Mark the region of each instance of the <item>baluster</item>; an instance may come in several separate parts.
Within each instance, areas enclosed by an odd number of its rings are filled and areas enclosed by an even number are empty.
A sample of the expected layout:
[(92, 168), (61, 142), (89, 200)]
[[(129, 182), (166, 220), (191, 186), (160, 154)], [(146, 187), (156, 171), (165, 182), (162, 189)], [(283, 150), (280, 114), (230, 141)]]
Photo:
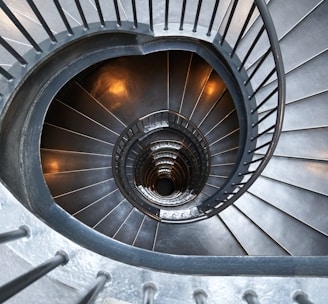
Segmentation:
[(168, 30), (168, 23), (169, 7), (169, 0), (166, 0), (165, 3), (165, 23), (164, 30)]
[(16, 51), (1, 35), (0, 37), (0, 43), (15, 59), (20, 62), (23, 66), (27, 64), (26, 60), (19, 54)]
[(197, 27), (200, 13), (202, 4), (202, 0), (199, 0), (198, 3), (196, 14), (193, 28), (193, 32), (196, 32), (197, 31)]
[(232, 20), (234, 14), (238, 3), (238, 0), (234, 0), (233, 6), (228, 19), (227, 24), (226, 26), (221, 40), (220, 43), (222, 45), (224, 41), (226, 36)]
[(299, 304), (313, 304), (313, 302), (308, 299), (308, 295), (303, 292), (298, 292), (294, 294), (293, 299), (295, 301)]
[(84, 28), (88, 30), (89, 29), (89, 25), (88, 24), (84, 13), (80, 2), (79, 0), (75, 0), (76, 5), (82, 21), (84, 26)]
[(134, 0), (132, 0), (133, 17), (134, 23), (134, 27), (137, 28), (138, 28), (137, 12), (136, 5), (136, 1)]
[(247, 85), (256, 73), (258, 70), (262, 65), (267, 57), (271, 52), (271, 46), (265, 53), (260, 60), (256, 65), (252, 72), (249, 76), (247, 80), (244, 83), (244, 85)]
[(109, 274), (108, 273), (103, 271), (99, 271), (97, 275), (96, 280), (92, 285), (88, 292), (78, 301), (78, 304), (91, 304), (95, 300), (97, 296), (101, 291), (105, 285), (110, 279), (111, 278)]
[(205, 291), (201, 290), (196, 290), (193, 295), (194, 297), (195, 303), (198, 304), (206, 304), (207, 302), (207, 295)]
[(180, 23), (179, 30), (182, 31), (183, 29), (184, 20), (185, 16), (186, 4), (187, 1), (185, 0), (183, 0), (181, 14)]
[(119, 9), (117, 0), (114, 0), (114, 4), (115, 10), (117, 21), (117, 25), (120, 26), (122, 25), (121, 20)]
[(149, 23), (150, 31), (154, 32), (152, 31), (154, 30), (153, 28), (153, 5), (152, 0), (149, 0)]
[(31, 44), (37, 52), (42, 53), (42, 49), (40, 47), (25, 28), (19, 21), (7, 6), (3, 1), (4, 0), (0, 0), (0, 7), (3, 11), (14, 24), (24, 36)]
[(156, 286), (152, 283), (147, 283), (144, 285), (143, 292), (143, 304), (154, 304), (154, 301), (157, 290)]
[(255, 47), (257, 43), (262, 35), (265, 29), (265, 25), (263, 25), (258, 33), (250, 47), (245, 56), (241, 64), (238, 69), (239, 73), (244, 66), (248, 58)]
[(30, 236), (30, 231), (28, 227), (26, 226), (21, 226), (16, 230), (15, 230), (0, 234), (0, 244), (16, 240), (21, 238)]
[(74, 35), (74, 32), (73, 32), (71, 27), (66, 17), (62, 7), (59, 1), (60, 0), (54, 0), (54, 3), (62, 20), (63, 21), (65, 26), (67, 30), (70, 35)]
[(276, 67), (274, 67), (270, 72), (264, 79), (260, 84), (254, 91), (249, 98), (250, 101), (259, 91), (263, 86), (264, 88), (265, 83), (269, 80), (276, 70)]
[(277, 91), (278, 93), (279, 87), (277, 87), (273, 89), (263, 100), (263, 101), (258, 104), (255, 109), (252, 110), (251, 113), (252, 114), (259, 110)]
[(213, 26), (216, 15), (220, 0), (216, 0), (213, 10), (212, 15), (209, 26), (207, 34), (208, 37), (209, 35), (210, 37), (211, 33)]
[(46, 32), (51, 40), (54, 42), (57, 42), (57, 40), (50, 29), (45, 20), (41, 14), (39, 10), (33, 1), (34, 0), (27, 0), (27, 2), (38, 19)]
[(0, 65), (0, 74), (4, 76), (8, 81), (10, 81), (14, 79), (14, 76), (12, 75), (2, 67)]
[(99, 17), (100, 21), (102, 26), (105, 26), (105, 22), (104, 20), (102, 11), (99, 0), (95, 0), (95, 3)]
[(235, 53), (238, 46), (245, 31), (252, 16), (256, 6), (254, 2), (249, 12), (242, 28), (237, 39), (233, 49), (230, 55), (230, 58), (232, 58)]
[(243, 298), (248, 304), (260, 304), (260, 302), (258, 300), (257, 294), (255, 292), (251, 291), (248, 291), (244, 293)]
[(11, 281), (0, 287), (0, 303), (5, 301), (21, 291), (37, 280), (44, 276), (46, 274), (60, 265), (65, 265), (69, 259), (66, 253), (62, 251), (58, 251), (55, 256), (42, 264), (36, 267), (30, 271)]

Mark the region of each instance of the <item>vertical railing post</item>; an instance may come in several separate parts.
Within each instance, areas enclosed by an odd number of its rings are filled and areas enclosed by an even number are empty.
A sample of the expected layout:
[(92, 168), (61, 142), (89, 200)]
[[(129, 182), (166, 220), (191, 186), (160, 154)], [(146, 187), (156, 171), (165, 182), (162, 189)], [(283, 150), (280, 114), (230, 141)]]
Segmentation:
[(196, 304), (207, 304), (207, 293), (205, 291), (201, 290), (196, 290), (193, 295), (194, 299)]
[(33, 1), (34, 0), (27, 0), (27, 2), (36, 16), (40, 22), (42, 26), (48, 35), (50, 39), (54, 42), (57, 42), (57, 40), (51, 30), (43, 17), (40, 12), (38, 8)]
[(27, 61), (9, 44), (1, 35), (0, 38), (0, 44), (14, 57), (17, 61), (21, 63), (22, 66), (26, 66), (27, 65)]
[(216, 0), (216, 2), (215, 2), (211, 18), (207, 33), (207, 36), (210, 36), (211, 34), (211, 33), (213, 26), (214, 22), (217, 12), (220, 0)]
[(55, 256), (42, 264), (36, 267), (30, 271), (11, 281), (0, 287), (0, 303), (2, 303), (30, 285), (34, 282), (42, 277), (52, 270), (60, 265), (65, 265), (69, 259), (66, 253), (62, 251), (58, 251)]
[(120, 28), (122, 25), (120, 14), (118, 3), (118, 1), (116, 0), (112, 0), (114, 1), (115, 15), (116, 13), (117, 24)]
[(15, 77), (11, 74), (1, 66), (0, 67), (0, 74), (5, 77), (8, 81), (12, 81), (14, 78)]
[(110, 279), (110, 275), (106, 272), (102, 271), (99, 271), (97, 275), (96, 281), (94, 282), (89, 290), (78, 302), (78, 304), (91, 304), (96, 298), (105, 285)]
[(20, 226), (17, 230), (11, 231), (4, 233), (0, 234), (0, 244), (16, 240), (24, 237), (28, 237), (30, 235), (30, 231), (28, 227), (26, 226)]
[(246, 291), (243, 296), (243, 299), (249, 304), (260, 304), (256, 293), (253, 291)]
[(228, 19), (224, 32), (221, 39), (220, 44), (222, 45), (225, 39), (227, 34), (230, 27), (231, 22), (235, 12), (238, 2), (238, 0), (234, 0), (232, 8), (229, 16)]
[(84, 29), (88, 30), (89, 28), (89, 26), (84, 13), (83, 9), (81, 5), (80, 0), (75, 0), (75, 3), (78, 10), (80, 16), (83, 23)]
[(132, 0), (132, 9), (133, 13), (134, 27), (137, 28), (138, 28), (138, 22), (137, 13), (136, 0)]
[(38, 53), (42, 53), (42, 50), (38, 44), (32, 37), (26, 29), (22, 24), (15, 16), (9, 7), (5, 4), (3, 0), (0, 0), (0, 7), (2, 10), (14, 24), (17, 28), (24, 36), (30, 43), (33, 47)]
[(74, 33), (66, 17), (63, 9), (59, 1), (60, 0), (53, 0), (59, 14), (67, 30), (67, 31), (70, 35), (74, 35)]
[(313, 302), (308, 299), (308, 295), (303, 292), (296, 292), (293, 297), (293, 300), (299, 304), (313, 304)]
[(154, 304), (154, 301), (157, 290), (156, 286), (152, 283), (146, 283), (143, 288), (143, 304)]
[(166, 30), (167, 32), (168, 28), (169, 12), (169, 0), (166, 0), (165, 3), (165, 15), (164, 26), (164, 30)]
[(105, 26), (105, 23), (101, 7), (99, 0), (95, 0), (95, 3), (99, 17), (100, 21), (102, 26)]
[(152, 33), (154, 29), (153, 26), (153, 4), (152, 0), (149, 0), (149, 28)]
[(196, 32), (197, 30), (198, 22), (200, 14), (202, 4), (202, 0), (199, 0), (198, 3), (195, 17), (193, 29), (193, 32)]

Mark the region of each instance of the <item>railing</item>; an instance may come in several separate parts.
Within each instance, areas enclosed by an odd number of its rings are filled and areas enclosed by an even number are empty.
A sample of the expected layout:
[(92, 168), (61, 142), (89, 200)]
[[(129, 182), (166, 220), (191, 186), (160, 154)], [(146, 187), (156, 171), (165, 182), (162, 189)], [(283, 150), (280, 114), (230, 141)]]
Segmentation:
[[(63, 251), (58, 251), (53, 258), (50, 259), (38, 266), (14, 279), (0, 287), (0, 304), (14, 296), (21, 291), (29, 286), (36, 281), (40, 279), (59, 266), (65, 266), (69, 261), (69, 256)], [(105, 285), (110, 279), (110, 276), (107, 272), (101, 271), (98, 272), (96, 280), (86, 293), (80, 297), (80, 299), (76, 302), (79, 304), (86, 304), (93, 303), (99, 293), (101, 292)], [(15, 230), (11, 231), (0, 234), (0, 239), (1, 243), (9, 242), (20, 238), (29, 237), (30, 235), (30, 229), (26, 226), (22, 226)]]
[[(65, 266), (69, 261), (69, 256), (63, 251), (58, 251), (53, 258), (50, 259), (24, 274), (16, 278), (0, 287), (0, 304), (14, 296), (29, 286), (34, 282), (40, 279), (51, 271), (60, 266)], [(97, 297), (111, 279), (110, 274), (104, 271), (99, 271), (94, 282), (88, 287), (86, 292), (82, 293), (74, 303), (83, 304), (93, 304)], [(152, 304), (156, 303), (156, 296), (159, 291), (154, 282), (146, 282), (142, 288), (142, 292), (143, 296), (142, 301), (143, 304)], [(258, 296), (254, 290), (246, 290), (242, 296), (240, 303), (255, 304), (261, 304)], [(194, 304), (206, 304), (209, 298), (211, 301), (211, 296), (206, 293), (203, 289), (196, 289), (193, 293)], [(298, 289), (293, 295), (290, 302), (294, 301), (299, 304), (313, 304), (306, 293)], [(30, 228), (23, 226), (16, 230), (7, 232), (0, 234), (0, 237), (6, 235), (17, 235), (18, 231), (29, 231), (28, 236), (27, 234), (19, 236), (22, 238), (30, 236)], [(7, 242), (14, 240), (8, 238)]]
[[(246, 2), (234, 0), (227, 6), (225, 1), (213, 0), (205, 5), (202, 0), (195, 1), (191, 3), (186, 0), (181, 0), (181, 12), (172, 12), (172, 1), (166, 0), (162, 2), (149, 0), (142, 3), (132, 0), (129, 9), (122, 9), (118, 0), (113, 0), (114, 14), (107, 20), (105, 16), (108, 12), (103, 9), (104, 4), (99, 1), (94, 1), (97, 19), (84, 6), (79, 0), (74, 1), (76, 12), (80, 19), (83, 31), (71, 26), (68, 18), (69, 14), (64, 8), (64, 3), (58, 0), (53, 0), (54, 5), (70, 41), (81, 37), (92, 31), (125, 31), (145, 34), (151, 36), (177, 36), (196, 37), (201, 40), (208, 41), (222, 54), (238, 82), (244, 98), (244, 105), (247, 110), (247, 118), (248, 128), (246, 136), (247, 140), (240, 154), (239, 163), (230, 179), (210, 198), (199, 209), (209, 217), (219, 212), (231, 204), (245, 192), (261, 173), (273, 154), (281, 130), (284, 110), (285, 88), (284, 71), (278, 41), (272, 21), (264, 0), (256, 0), (245, 7)], [(7, 53), (20, 65), (21, 69), (6, 69), (0, 66), (0, 73), (8, 82), (17, 83), (22, 76), (33, 64), (37, 64), (38, 59), (34, 62), (28, 62), (4, 37), (0, 36), (0, 44)], [(0, 7), (3, 12), (32, 47), (39, 58), (47, 54), (47, 44), (37, 41), (30, 29), (21, 22), (3, 0), (0, 0)], [(52, 51), (65, 42), (59, 40), (52, 30), (46, 19), (46, 13), (31, 0), (27, 3), (47, 35)], [(267, 92), (269, 82), (275, 82), (275, 88)], [(235, 18), (238, 14), (244, 18), (243, 22)], [(273, 66), (267, 71), (263, 71), (263, 66)], [(160, 3), (164, 4), (163, 9), (158, 10)], [(5, 99), (10, 93), (2, 93)], [(211, 5), (213, 10), (208, 10)]]

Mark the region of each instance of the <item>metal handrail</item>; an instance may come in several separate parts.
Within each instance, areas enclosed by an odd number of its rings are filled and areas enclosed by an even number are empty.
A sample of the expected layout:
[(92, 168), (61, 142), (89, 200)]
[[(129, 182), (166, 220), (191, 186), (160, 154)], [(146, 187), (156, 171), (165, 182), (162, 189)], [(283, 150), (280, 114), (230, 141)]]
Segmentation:
[[(278, 141), (282, 126), (285, 95), (285, 83), (283, 63), (278, 40), (272, 20), (266, 4), (264, 0), (254, 0), (236, 38), (229, 38), (230, 31), (233, 26), (234, 17), (239, 5), (238, 0), (232, 0), (229, 14), (225, 17), (227, 21), (222, 20), (218, 30), (214, 30), (215, 20), (220, 7), (220, 2), (215, 0), (210, 22), (206, 28), (204, 37), (200, 34), (198, 39), (205, 40), (211, 37), (213, 46), (225, 57), (240, 84), (241, 90), (244, 90), (244, 103), (247, 109), (248, 123), (250, 130), (247, 134), (247, 141), (235, 172), (221, 189), (205, 202), (201, 209), (206, 216), (212, 216), (230, 205), (243, 194), (260, 175), (272, 156)], [(158, 36), (162, 35), (156, 32), (157, 25), (153, 12), (155, 3), (151, 0), (147, 2), (149, 18), (141, 23), (136, 7), (136, 1), (132, 1), (131, 22), (123, 21), (117, 1), (113, 0), (115, 11), (115, 24), (116, 30), (121, 30), (125, 27), (130, 31), (141, 32), (148, 35)], [(203, 12), (203, 2), (199, 0), (195, 9), (195, 19), (186, 21), (186, 1), (182, 2), (181, 15), (178, 21), (180, 32), (173, 31), (171, 35), (190, 35), (190, 30), (195, 33), (200, 31), (200, 19)], [(36, 41), (3, 0), (0, 0), (0, 7), (21, 33), (31, 44), (38, 55), (43, 53), (43, 47)], [(238, 53), (243, 40), (255, 12), (260, 14), (254, 19), (262, 24), (248, 50), (244, 56)], [(32, 0), (28, 0), (27, 2), (49, 37), (51, 44), (60, 44), (57, 37), (53, 34), (42, 13)], [(261, 55), (253, 70), (249, 73), (244, 67), (253, 63), (249, 59), (265, 34), (269, 42), (268, 50)], [(81, 36), (70, 24), (60, 1), (54, 0), (54, 4), (68, 34), (72, 40)], [(4, 38), (0, 37), (0, 45), (20, 63), (23, 69), (27, 69), (29, 64), (25, 58), (12, 48)], [(275, 66), (260, 82), (256, 87), (253, 81), (262, 65), (269, 58), (273, 58)], [(75, 5), (82, 22), (83, 31), (82, 35), (90, 30), (91, 25), (88, 21), (88, 15), (80, 1), (75, 0)], [(276, 75), (278, 86), (260, 102), (260, 93), (272, 76)], [(170, 0), (165, 0), (165, 8), (163, 14), (163, 30), (169, 32), (173, 26), (169, 16)], [(95, 1), (97, 11), (101, 27), (99, 31), (113, 26), (106, 21), (99, 1)], [(276, 98), (276, 93), (278, 98), (265, 116), (257, 120), (258, 111), (263, 110), (264, 105)], [(0, 74), (9, 81), (14, 82), (16, 77), (12, 72), (1, 67)], [(273, 137), (263, 145), (262, 138), (269, 135)], [(261, 149), (262, 160), (257, 160), (255, 155)], [(276, 114), (276, 118), (272, 125), (266, 125)], [(265, 126), (264, 132), (258, 133), (258, 130)], [(145, 27), (142, 24), (149, 28), (145, 33)]]
[[(275, 89), (260, 102), (256, 102), (254, 107), (251, 111), (251, 114), (257, 114), (258, 110), (266, 104), (277, 93), (277, 100), (273, 107), (266, 111), (267, 113), (259, 120), (252, 124), (252, 127), (258, 129), (264, 125), (266, 129), (247, 139), (257, 143), (250, 149), (246, 152), (253, 154), (251, 160), (244, 161), (242, 156), (241, 161), (245, 167), (240, 166), (236, 173), (240, 177), (244, 177), (241, 181), (234, 177), (229, 180), (229, 184), (221, 188), (221, 196), (214, 200), (209, 198), (207, 206), (203, 210), (209, 217), (214, 215), (226, 208), (233, 203), (247, 191), (247, 190), (261, 174), (270, 160), (277, 145), (282, 128), (285, 102), (286, 86), (285, 75), (281, 52), (278, 39), (273, 22), (265, 2), (262, 0), (255, 0), (252, 6), (234, 46), (229, 55), (231, 59), (235, 55), (243, 33), (248, 25), (252, 15), (256, 6), (260, 14), (263, 24), (241, 63), (236, 69), (241, 72), (255, 47), (265, 32), (270, 43), (269, 49), (263, 54), (258, 63), (248, 77), (244, 82), (245, 86), (250, 83), (252, 79), (271, 53), (275, 66), (267, 75), (256, 88), (252, 88), (252, 92), (248, 97), (248, 102), (255, 100), (261, 90), (267, 83), (274, 73), (276, 73), (278, 85)], [(222, 37), (220, 37), (218, 43), (222, 45), (227, 33), (227, 28), (230, 24), (232, 18), (230, 15), (226, 28)], [(256, 140), (265, 135), (272, 134), (272, 138), (263, 144), (262, 142)], [(267, 127), (266, 122), (276, 113), (275, 123)], [(262, 149), (266, 149), (266, 151), (261, 153), (260, 159), (256, 156), (256, 152)], [(234, 13), (238, 0), (233, 2), (232, 14)], [(250, 164), (253, 164), (252, 168), (250, 170)], [(254, 169), (254, 163), (257, 167)]]
[[(170, 0), (165, 0), (163, 16), (158, 17), (153, 14), (155, 7), (158, 3), (152, 0), (144, 1), (147, 16), (143, 19), (137, 15), (136, 1), (132, 1), (131, 16), (131, 21), (123, 21), (120, 8), (117, 1), (113, 0), (115, 11), (114, 20), (106, 20), (100, 1), (95, 1), (95, 7), (97, 11), (96, 22), (90, 22), (90, 17), (80, 1), (74, 1), (81, 23), (80, 27), (72, 27), (60, 0), (53, 1), (61, 20), (65, 32), (54, 35), (45, 19), (42, 10), (34, 4), (33, 0), (28, 0), (27, 4), (35, 15), (48, 37), (47, 41), (38, 42), (33, 35), (17, 17), (4, 1), (0, 0), (0, 8), (18, 30), (30, 43), (34, 51), (34, 56), (25, 56), (16, 51), (5, 38), (0, 38), (0, 46), (9, 53), (17, 64), (11, 69), (0, 68), (0, 74), (4, 79), (0, 86), (4, 91), (0, 93), (2, 101), (10, 98), (13, 88), (17, 87), (26, 74), (44, 58), (48, 56), (47, 51), (55, 53), (57, 49), (84, 37), (103, 32), (125, 32), (146, 35), (157, 38), (163, 36), (187, 36), (211, 43), (214, 48), (224, 59), (231, 72), (236, 79), (243, 95), (243, 105), (247, 111), (247, 139), (244, 147), (240, 147), (238, 163), (226, 183), (201, 206), (200, 211), (207, 217), (213, 216), (230, 205), (243, 194), (260, 175), (272, 156), (281, 131), (283, 118), (285, 93), (285, 85), (284, 70), (277, 35), (267, 7), (264, 0), (254, 0), (242, 24), (236, 24), (234, 17), (239, 8), (240, 2), (233, 0), (219, 24), (217, 18), (221, 2), (217, 0), (213, 0), (213, 11), (209, 12), (204, 12), (203, 0), (195, 1), (195, 16), (187, 21), (186, 10), (186, 0), (182, 2), (181, 14), (172, 22), (170, 14)], [(241, 46), (248, 31), (257, 22), (261, 24), (256, 31), (245, 54), (241, 54)], [(274, 68), (263, 78), (257, 79), (262, 65), (271, 58), (274, 62)], [(268, 39), (269, 43), (263, 53), (258, 54), (256, 60), (251, 58), (263, 37)], [(268, 83), (276, 74), (277, 86), (262, 98), (261, 93)], [(270, 103), (269, 110), (258, 120), (257, 115)], [(239, 26), (240, 31), (231, 38), (231, 29), (235, 26)], [(202, 19), (206, 13), (206, 22)], [(252, 69), (245, 69), (252, 64)], [(174, 26), (180, 29), (174, 31)], [(274, 122), (268, 125), (273, 118)], [(262, 140), (269, 136), (268, 140)]]
[(270, 160), (278, 143), (279, 137), (282, 129), (284, 113), (285, 104), (286, 84), (285, 75), (281, 52), (278, 39), (272, 19), (269, 13), (266, 5), (264, 1), (260, 0), (255, 0), (257, 6), (266, 25), (269, 30), (267, 31), (268, 37), (271, 43), (271, 48), (274, 59), (276, 65), (276, 69), (278, 85), (278, 89), (277, 116), (276, 121), (275, 128), (272, 139), (267, 150), (265, 157), (263, 157), (259, 165), (256, 170), (248, 180), (243, 186), (245, 190), (240, 190), (234, 197), (234, 201), (240, 197), (255, 181), (260, 175), (263, 171)]

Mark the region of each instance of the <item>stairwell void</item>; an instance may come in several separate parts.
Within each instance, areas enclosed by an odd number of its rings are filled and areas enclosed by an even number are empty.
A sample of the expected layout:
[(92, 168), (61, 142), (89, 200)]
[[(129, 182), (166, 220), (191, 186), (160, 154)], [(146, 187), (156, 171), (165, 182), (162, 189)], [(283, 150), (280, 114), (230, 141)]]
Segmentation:
[[(208, 219), (199, 209), (230, 179), (238, 167), (246, 140), (246, 112), (240, 101), (241, 97), (233, 79), (229, 79), (227, 73), (222, 76), (227, 80), (230, 90), (214, 68), (196, 53), (188, 51), (159, 51), (142, 56), (117, 57), (97, 64), (80, 73), (67, 83), (57, 94), (49, 107), (42, 129), (40, 153), (45, 181), (56, 203), (89, 227), (108, 236), (133, 246), (152, 249), (158, 224), (164, 225), (160, 232), (163, 239), (170, 239), (170, 232), (166, 233), (164, 223), (181, 224), (175, 228), (178, 232), (194, 220)], [(157, 246), (156, 251), (170, 251), (174, 248), (174, 253), (188, 253), (184, 244), (185, 236), (177, 237), (169, 245)], [(209, 250), (193, 248), (191, 252), (199, 254), (212, 254)], [(233, 91), (237, 104), (237, 110), (229, 91)], [(216, 65), (223, 71), (222, 63), (218, 61)]]

